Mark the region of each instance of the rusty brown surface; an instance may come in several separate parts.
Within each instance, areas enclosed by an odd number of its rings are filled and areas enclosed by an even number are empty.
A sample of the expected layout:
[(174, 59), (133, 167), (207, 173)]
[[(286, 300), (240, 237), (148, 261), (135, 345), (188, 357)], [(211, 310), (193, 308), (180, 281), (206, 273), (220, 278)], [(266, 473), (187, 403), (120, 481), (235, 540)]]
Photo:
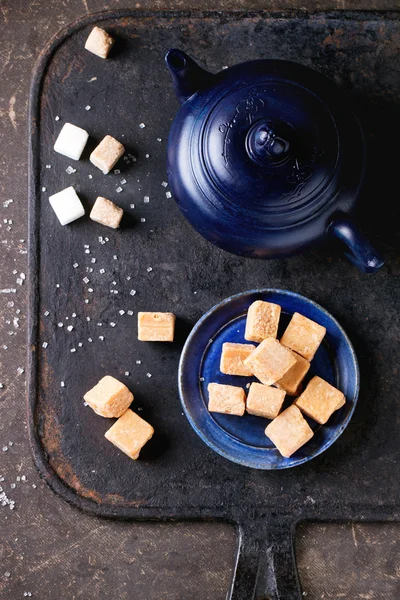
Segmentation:
[[(0, 391), (0, 474), (5, 480), (0, 485), (16, 503), (14, 511), (0, 505), (0, 597), (4, 600), (16, 600), (29, 590), (34, 598), (73, 600), (78, 598), (120, 600), (131, 598), (181, 600), (222, 600), (228, 588), (236, 540), (234, 533), (228, 526), (176, 524), (167, 525), (118, 523), (90, 517), (73, 509), (54, 495), (39, 479), (31, 459), (26, 431), (25, 404), (25, 375), (16, 373), (18, 367), (25, 368), (26, 346), (25, 324), (26, 310), (25, 286), (16, 284), (13, 270), (26, 273), (27, 203), (27, 115), (28, 93), (33, 64), (41, 49), (56, 32), (71, 21), (92, 11), (137, 5), (123, 1), (75, 0), (62, 4), (57, 0), (40, 0), (30, 3), (20, 0), (4, 0), (0, 4), (1, 43), (0, 48), (0, 71), (2, 79), (0, 94), (0, 184), (1, 204), (10, 197), (15, 201), (6, 209), (1, 207), (1, 240), (8, 239), (0, 248), (1, 260), (0, 289), (16, 288), (16, 294), (0, 294), (0, 331), (2, 343), (8, 350), (0, 349), (0, 380), (5, 386)], [(355, 600), (395, 600), (399, 598), (399, 526), (394, 524), (381, 525), (331, 526), (318, 524), (302, 529), (298, 545), (299, 568), (304, 591), (309, 600), (340, 598)], [(364, 0), (348, 1), (308, 2), (308, 8), (394, 9), (400, 7), (398, 1)], [(144, 8), (188, 8), (192, 7), (215, 8), (215, 3), (180, 0), (170, 4), (150, 0), (139, 4)], [(223, 0), (216, 8), (266, 8), (263, 0)], [(267, 4), (269, 8), (302, 7), (302, 3), (285, 0), (276, 0)], [(9, 325), (20, 309), (18, 329)], [(12, 219), (11, 231), (7, 231), (2, 218)], [(7, 452), (1, 452), (1, 446), (13, 442)], [(10, 485), (23, 475), (28, 481)]]

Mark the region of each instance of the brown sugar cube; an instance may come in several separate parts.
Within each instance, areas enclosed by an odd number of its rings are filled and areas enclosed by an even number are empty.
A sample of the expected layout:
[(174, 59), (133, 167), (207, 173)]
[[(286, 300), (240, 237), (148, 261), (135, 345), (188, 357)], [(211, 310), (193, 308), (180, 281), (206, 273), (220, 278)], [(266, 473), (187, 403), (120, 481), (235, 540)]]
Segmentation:
[(92, 209), (90, 214), (90, 218), (95, 221), (109, 227), (115, 229), (119, 227), (123, 214), (123, 209), (119, 207), (111, 201), (103, 197), (98, 197), (95, 202)]
[(209, 399), (208, 408), (210, 412), (214, 412), (239, 416), (243, 416), (245, 409), (245, 391), (240, 387), (215, 383), (211, 383), (208, 385)]
[(247, 314), (245, 334), (244, 336), (246, 340), (260, 343), (265, 339), (269, 337), (276, 338), (277, 334), (281, 309), (279, 305), (273, 303), (262, 301), (255, 301), (250, 306)]
[(265, 430), (265, 435), (270, 438), (282, 455), (288, 458), (313, 437), (314, 433), (302, 415), (299, 409), (294, 404), (285, 410), (268, 425)]
[(176, 317), (173, 313), (153, 312), (138, 312), (138, 339), (141, 341), (173, 342)]
[(295, 312), (280, 341), (284, 345), (290, 348), (311, 362), (326, 333), (326, 328), (296, 312)]
[(277, 340), (274, 338), (267, 338), (256, 348), (244, 362), (250, 369), (255, 376), (265, 385), (271, 385), (283, 377), (284, 374), (294, 365), (296, 361), (291, 352)]
[(344, 394), (339, 390), (318, 376), (314, 376), (311, 380), (301, 395), (297, 399), (295, 403), (302, 412), (320, 424), (325, 424), (333, 413), (344, 405), (346, 401)]
[(105, 437), (112, 443), (131, 458), (135, 460), (139, 457), (140, 450), (150, 439), (154, 433), (153, 427), (129, 408), (124, 413), (105, 434)]
[(101, 416), (110, 418), (115, 417), (120, 417), (128, 408), (135, 397), (126, 386), (112, 376), (105, 376), (90, 390), (84, 396), (84, 400), (95, 412)]
[(286, 372), (282, 378), (274, 384), (279, 388), (285, 390), (288, 395), (293, 396), (298, 395), (300, 385), (308, 371), (310, 367), (310, 362), (295, 352), (291, 351), (291, 352), (297, 362)]
[(104, 174), (108, 174), (125, 152), (125, 149), (123, 145), (110, 135), (107, 135), (93, 151), (90, 155), (90, 161), (97, 167), (102, 170)]
[(250, 387), (246, 403), (246, 411), (250, 414), (262, 417), (269, 419), (273, 419), (277, 417), (282, 407), (284, 400), (286, 394), (284, 390), (279, 389), (261, 384), (256, 382), (253, 382)]
[(225, 374), (230, 375), (234, 375), (250, 377), (253, 375), (249, 367), (245, 365), (243, 361), (252, 353), (255, 348), (253, 344), (232, 343), (228, 342), (223, 344), (220, 365), (220, 371)]
[(93, 53), (101, 58), (106, 59), (113, 45), (115, 40), (104, 30), (96, 26), (92, 30), (89, 36), (86, 41), (85, 45), (85, 49)]

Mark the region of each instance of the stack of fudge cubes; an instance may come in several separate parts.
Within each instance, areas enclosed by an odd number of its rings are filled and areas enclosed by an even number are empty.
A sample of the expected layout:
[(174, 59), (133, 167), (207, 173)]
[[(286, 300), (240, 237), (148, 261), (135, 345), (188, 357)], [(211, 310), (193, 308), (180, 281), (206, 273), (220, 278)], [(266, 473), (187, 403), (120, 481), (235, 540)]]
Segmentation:
[[(121, 382), (112, 376), (106, 375), (91, 389), (84, 396), (84, 400), (93, 410), (97, 414), (106, 418), (114, 418), (118, 419), (104, 435), (107, 439), (133, 460), (137, 460), (142, 447), (150, 440), (154, 433), (153, 427), (146, 421), (129, 408), (134, 399), (132, 392)], [(155, 312), (138, 312), (138, 337), (139, 341), (158, 342), (173, 342), (174, 338), (176, 317), (173, 313)]]
[[(72, 185), (49, 197), (49, 201), (57, 217), (62, 225), (66, 225), (84, 216), (85, 212), (81, 200)], [(65, 123), (60, 132), (54, 145), (54, 151), (76, 161), (79, 161), (89, 138), (89, 134), (86, 130), (71, 123)], [(107, 134), (91, 154), (89, 160), (105, 174), (108, 174), (125, 152), (124, 146), (118, 140)], [(114, 229), (119, 227), (123, 214), (123, 210), (110, 200), (98, 195), (90, 214), (90, 219)], [(114, 39), (104, 30), (94, 26), (86, 42), (85, 48), (101, 58), (106, 59), (110, 50), (114, 43)]]
[[(310, 362), (313, 358), (325, 335), (326, 328), (296, 312), (279, 342), (277, 338), (281, 307), (273, 302), (256, 301), (249, 307), (246, 321), (245, 340), (260, 344), (223, 343), (220, 365), (220, 370), (223, 374), (247, 377), (254, 376), (260, 381), (251, 383), (247, 397), (242, 387), (215, 383), (208, 384), (209, 402), (208, 411), (240, 416), (246, 413), (272, 420), (265, 429), (265, 433), (284, 457), (289, 457), (310, 440), (314, 434), (303, 414), (314, 420), (321, 425), (325, 424), (333, 413), (344, 405), (346, 400), (343, 393), (318, 376), (313, 377), (302, 392), (302, 383), (310, 367)], [(296, 397), (293, 404), (281, 412), (286, 395)]]

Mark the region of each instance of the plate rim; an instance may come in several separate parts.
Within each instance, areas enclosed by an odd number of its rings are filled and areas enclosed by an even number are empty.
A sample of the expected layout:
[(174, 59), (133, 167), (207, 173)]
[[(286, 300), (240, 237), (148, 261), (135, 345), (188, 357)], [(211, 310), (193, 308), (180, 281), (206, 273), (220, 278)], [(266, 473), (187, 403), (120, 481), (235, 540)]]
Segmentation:
[[(318, 303), (299, 293), (279, 288), (256, 288), (231, 295), (214, 305), (200, 317), (190, 332), (186, 340), (180, 356), (178, 371), (178, 388), (181, 405), (187, 419), (196, 433), (205, 444), (221, 456), (230, 461), (252, 469), (271, 471), (285, 470), (303, 465), (324, 452), (336, 442), (348, 425), (353, 415), (358, 400), (360, 387), (360, 371), (356, 354), (353, 345), (346, 332), (334, 316)], [(229, 452), (226, 452), (206, 436), (202, 430), (195, 422), (186, 404), (184, 397), (184, 382), (185, 366), (188, 359), (188, 351), (193, 339), (206, 320), (225, 305), (244, 297), (256, 294), (271, 294), (269, 293), (293, 297), (313, 306), (319, 311), (323, 312), (328, 319), (333, 322), (338, 329), (350, 352), (352, 359), (351, 367), (355, 377), (352, 407), (342, 424), (338, 427), (328, 444), (323, 446), (311, 455), (303, 458), (294, 464), (281, 464), (277, 466), (271, 466), (251, 463), (251, 461), (232, 456)]]

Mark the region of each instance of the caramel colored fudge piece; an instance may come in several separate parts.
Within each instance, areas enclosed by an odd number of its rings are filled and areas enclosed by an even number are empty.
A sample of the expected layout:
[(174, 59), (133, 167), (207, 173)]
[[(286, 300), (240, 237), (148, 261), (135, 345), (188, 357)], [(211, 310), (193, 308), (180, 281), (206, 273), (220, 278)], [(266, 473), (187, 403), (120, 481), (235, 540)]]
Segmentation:
[(106, 174), (108, 174), (125, 152), (125, 149), (123, 145), (110, 135), (106, 135), (98, 146), (94, 149), (89, 158), (92, 163)]
[(312, 438), (314, 434), (298, 408), (294, 404), (285, 410), (268, 425), (265, 430), (265, 435), (270, 438), (282, 455), (288, 458), (301, 447)]
[(243, 416), (245, 409), (245, 391), (240, 387), (215, 383), (210, 383), (208, 386), (209, 400), (208, 408), (210, 412), (214, 412), (239, 416)]
[(253, 374), (249, 368), (249, 367), (244, 364), (244, 360), (254, 351), (255, 347), (253, 344), (245, 344), (227, 342), (223, 344), (220, 365), (220, 371), (225, 374), (251, 377)]
[(280, 341), (284, 345), (290, 348), (311, 362), (326, 333), (326, 328), (296, 312), (295, 312)]
[(105, 376), (90, 390), (84, 396), (84, 400), (95, 412), (101, 416), (110, 418), (115, 417), (120, 417), (128, 408), (135, 397), (126, 386), (112, 376)]
[(123, 214), (123, 209), (119, 207), (111, 201), (103, 197), (98, 197), (95, 202), (92, 209), (90, 214), (90, 218), (95, 221), (109, 227), (115, 229), (119, 227)]
[(282, 378), (274, 384), (279, 388), (285, 390), (288, 395), (293, 396), (298, 395), (300, 385), (308, 371), (311, 365), (309, 361), (300, 355), (295, 352), (291, 351), (291, 352), (297, 362), (286, 372)]
[(85, 49), (93, 53), (101, 58), (106, 59), (114, 43), (114, 39), (103, 29), (95, 26), (92, 30), (85, 44)]
[(154, 433), (153, 427), (129, 408), (124, 413), (105, 434), (105, 437), (112, 443), (131, 458), (135, 460), (139, 457), (140, 450), (150, 439)]
[(282, 407), (284, 400), (286, 394), (284, 390), (279, 389), (261, 384), (256, 382), (253, 382), (250, 387), (246, 403), (246, 411), (250, 414), (262, 417), (269, 419), (273, 419), (277, 417)]
[(141, 341), (145, 341), (172, 342), (174, 338), (174, 333), (176, 317), (173, 313), (153, 312), (138, 312), (138, 339)]
[(279, 305), (273, 303), (262, 301), (255, 301), (250, 306), (247, 314), (245, 334), (244, 336), (246, 340), (260, 343), (265, 339), (271, 337), (276, 338), (277, 334), (281, 309)]
[(274, 338), (267, 338), (256, 348), (244, 362), (250, 369), (255, 376), (265, 385), (271, 385), (282, 378), (285, 373), (294, 365), (296, 361), (289, 349), (282, 345), (279, 341)]
[(344, 394), (339, 390), (318, 376), (314, 376), (311, 380), (301, 395), (297, 399), (295, 403), (302, 412), (320, 424), (325, 424), (333, 413), (344, 405), (346, 401)]

